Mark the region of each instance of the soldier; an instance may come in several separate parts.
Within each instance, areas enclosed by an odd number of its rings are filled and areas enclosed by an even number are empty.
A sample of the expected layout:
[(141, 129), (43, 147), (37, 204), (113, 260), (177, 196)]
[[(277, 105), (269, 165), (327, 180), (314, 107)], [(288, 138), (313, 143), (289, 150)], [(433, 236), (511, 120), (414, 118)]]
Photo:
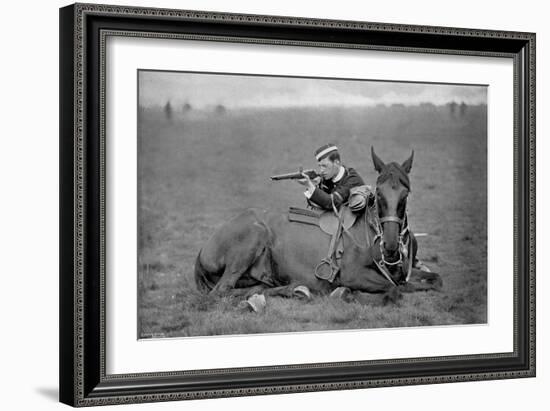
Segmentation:
[(302, 185), (306, 186), (307, 190), (304, 193), (310, 206), (327, 210), (331, 210), (335, 207), (338, 208), (349, 200), (351, 188), (366, 185), (361, 177), (353, 168), (344, 166), (341, 162), (341, 158), (337, 147), (333, 144), (326, 144), (315, 151), (315, 155), (318, 162), (320, 177), (311, 180), (307, 174), (303, 173), (304, 178), (297, 181)]

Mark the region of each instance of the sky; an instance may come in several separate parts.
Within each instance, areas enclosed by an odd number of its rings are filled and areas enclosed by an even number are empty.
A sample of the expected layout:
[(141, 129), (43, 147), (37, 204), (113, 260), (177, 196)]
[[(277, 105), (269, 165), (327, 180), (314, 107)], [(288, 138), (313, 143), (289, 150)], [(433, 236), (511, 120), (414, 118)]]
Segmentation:
[(391, 105), (396, 103), (411, 105), (423, 103), (444, 104), (454, 101), (458, 103), (475, 104), (487, 104), (487, 87), (482, 85), (459, 85), (428, 83), (414, 83), (379, 81), (260, 76), (151, 71), (139, 71), (139, 104), (146, 107), (164, 105), (169, 101), (174, 105), (190, 104), (195, 108), (203, 108), (221, 104), (229, 108), (331, 106), (337, 105), (352, 106), (373, 106), (379, 104)]

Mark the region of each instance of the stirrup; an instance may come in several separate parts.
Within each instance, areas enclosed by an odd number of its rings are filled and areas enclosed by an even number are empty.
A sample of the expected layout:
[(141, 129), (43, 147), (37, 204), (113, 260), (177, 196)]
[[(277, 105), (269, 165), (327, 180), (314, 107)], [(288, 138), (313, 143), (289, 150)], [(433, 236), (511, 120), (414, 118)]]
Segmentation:
[[(315, 276), (320, 279), (326, 280), (332, 283), (336, 276), (339, 271), (339, 267), (335, 264), (333, 258), (324, 258), (315, 268)], [(329, 271), (321, 268), (326, 265), (331, 270)]]

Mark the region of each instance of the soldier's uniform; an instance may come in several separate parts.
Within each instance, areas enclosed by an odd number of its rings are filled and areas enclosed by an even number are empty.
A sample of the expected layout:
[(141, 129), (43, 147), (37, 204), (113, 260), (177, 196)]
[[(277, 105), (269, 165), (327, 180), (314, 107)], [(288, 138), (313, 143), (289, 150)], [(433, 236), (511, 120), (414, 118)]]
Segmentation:
[(350, 194), (350, 189), (354, 187), (361, 186), (365, 184), (363, 180), (353, 168), (349, 168), (342, 166), (338, 175), (332, 179), (327, 180), (323, 179), (313, 192), (307, 191), (305, 195), (308, 199), (308, 205), (315, 206), (328, 210), (332, 210), (333, 205), (338, 208), (343, 203), (348, 201)]

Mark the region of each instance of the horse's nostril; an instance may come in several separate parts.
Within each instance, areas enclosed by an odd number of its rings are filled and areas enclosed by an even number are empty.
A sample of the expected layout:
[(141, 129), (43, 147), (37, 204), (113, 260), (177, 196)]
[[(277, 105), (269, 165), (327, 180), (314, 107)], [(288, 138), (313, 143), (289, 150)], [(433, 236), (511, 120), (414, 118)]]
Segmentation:
[(389, 242), (391, 243), (384, 242), (383, 245), (384, 250), (388, 252), (392, 253), (396, 252), (398, 247), (398, 243), (396, 242)]

